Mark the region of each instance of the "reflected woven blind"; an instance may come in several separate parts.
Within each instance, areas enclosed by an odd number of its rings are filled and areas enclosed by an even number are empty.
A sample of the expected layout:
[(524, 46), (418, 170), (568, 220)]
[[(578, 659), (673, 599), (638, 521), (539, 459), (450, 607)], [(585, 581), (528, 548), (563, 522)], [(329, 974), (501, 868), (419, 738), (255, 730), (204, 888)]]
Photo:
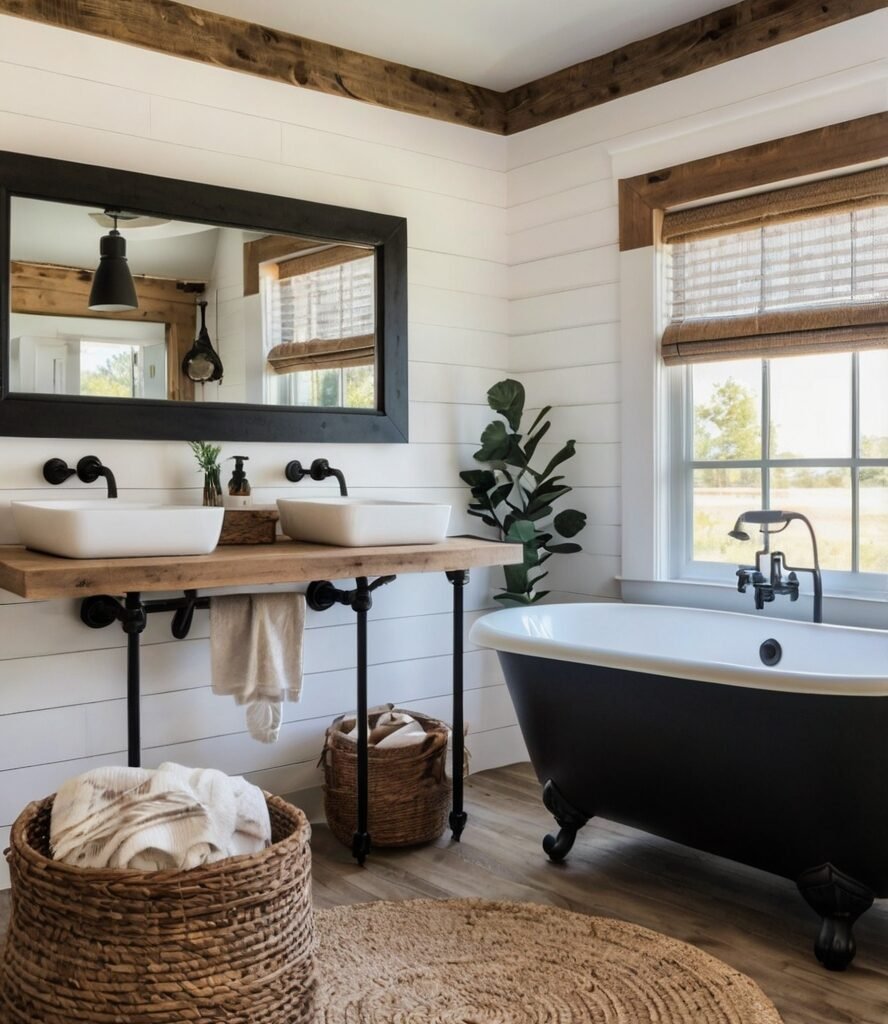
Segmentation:
[(887, 172), (880, 170), (803, 186), (667, 215), (663, 237), (673, 239), (668, 249), (667, 291), (670, 299), (669, 320), (661, 342), (664, 362), (676, 363), (873, 348), (888, 345), (888, 203)]
[(374, 278), (375, 256), (370, 255), (282, 278), (265, 279), (267, 332), (270, 346), (266, 359), (276, 373), (291, 373), (299, 371), (374, 364), (375, 358), (375, 293)]

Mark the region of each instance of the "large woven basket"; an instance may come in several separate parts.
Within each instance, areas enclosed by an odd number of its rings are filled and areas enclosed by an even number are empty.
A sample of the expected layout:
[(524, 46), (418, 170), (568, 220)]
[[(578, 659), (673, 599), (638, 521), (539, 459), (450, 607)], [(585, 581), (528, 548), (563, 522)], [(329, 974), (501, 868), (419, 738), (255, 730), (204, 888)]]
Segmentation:
[(49, 833), (52, 797), (30, 804), (14, 823), (8, 855), (12, 882), (12, 914), (0, 968), (0, 1023), (5, 1024), (200, 1024), (211, 1022), (234, 1024), (305, 1024), (315, 1019), (314, 940), (310, 877), (310, 826), (301, 811), (277, 797), (267, 796), (274, 843), (260, 854), (235, 857), (187, 871), (144, 872), (78, 868), (49, 858)]
[[(450, 728), (446, 724), (413, 711), (393, 709), (397, 713), (409, 714), (423, 726), (427, 735), (422, 743), (390, 748), (370, 746), (368, 753), (369, 767), (369, 830), (374, 846), (390, 847), (416, 845), (437, 839), (446, 828), (453, 784), (445, 771)], [(327, 729), (323, 760), (325, 777), (324, 794), (326, 818), (332, 832), (344, 844), (351, 845), (356, 826), (357, 776), (357, 752), (355, 742), (346, 738), (342, 730), (343, 718), (339, 718)]]

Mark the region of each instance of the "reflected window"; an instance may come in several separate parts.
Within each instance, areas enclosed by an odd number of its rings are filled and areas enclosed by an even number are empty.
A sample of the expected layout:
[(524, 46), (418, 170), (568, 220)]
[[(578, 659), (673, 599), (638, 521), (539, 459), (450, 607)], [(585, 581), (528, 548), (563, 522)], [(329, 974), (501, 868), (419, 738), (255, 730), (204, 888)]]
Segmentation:
[(376, 407), (375, 378), (376, 347), (375, 256), (372, 250), (351, 246), (329, 245), (260, 266), (266, 363), (265, 399), (268, 404), (371, 409)]

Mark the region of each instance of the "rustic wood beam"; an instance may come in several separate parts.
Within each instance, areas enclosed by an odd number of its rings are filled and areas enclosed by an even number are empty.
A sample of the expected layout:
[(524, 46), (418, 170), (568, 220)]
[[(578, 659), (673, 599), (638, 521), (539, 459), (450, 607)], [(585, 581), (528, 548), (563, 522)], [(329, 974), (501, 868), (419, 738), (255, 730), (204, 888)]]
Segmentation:
[(888, 0), (744, 0), (735, 4), (518, 87), (505, 94), (507, 134), (513, 134), (626, 95), (635, 93), (887, 7)]
[(0, 12), (137, 46), (330, 94), (501, 134), (505, 127), (503, 94), (423, 70), (410, 67), (169, 0), (1, 0)]
[(875, 114), (772, 140), (621, 180), (619, 184), (620, 218), (620, 248), (624, 251), (654, 244), (654, 217), (657, 211), (734, 192), (790, 180), (794, 178), (888, 160), (888, 111)]
[(746, 0), (505, 92), (500, 92), (170, 0), (0, 0), (0, 12), (318, 91), (500, 134), (513, 134), (615, 99), (673, 80), (887, 7), (888, 0)]

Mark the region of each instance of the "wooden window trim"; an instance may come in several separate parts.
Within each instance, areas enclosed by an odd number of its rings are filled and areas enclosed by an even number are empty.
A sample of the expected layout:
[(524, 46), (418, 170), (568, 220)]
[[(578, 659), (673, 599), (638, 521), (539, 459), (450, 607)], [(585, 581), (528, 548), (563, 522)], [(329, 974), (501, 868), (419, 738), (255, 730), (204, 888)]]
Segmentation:
[(658, 235), (659, 219), (667, 209), (739, 191), (785, 182), (803, 176), (844, 169), (888, 159), (888, 112), (881, 112), (813, 130), (765, 142), (624, 179), (619, 180), (619, 211), (620, 251), (628, 251), (653, 245)]

